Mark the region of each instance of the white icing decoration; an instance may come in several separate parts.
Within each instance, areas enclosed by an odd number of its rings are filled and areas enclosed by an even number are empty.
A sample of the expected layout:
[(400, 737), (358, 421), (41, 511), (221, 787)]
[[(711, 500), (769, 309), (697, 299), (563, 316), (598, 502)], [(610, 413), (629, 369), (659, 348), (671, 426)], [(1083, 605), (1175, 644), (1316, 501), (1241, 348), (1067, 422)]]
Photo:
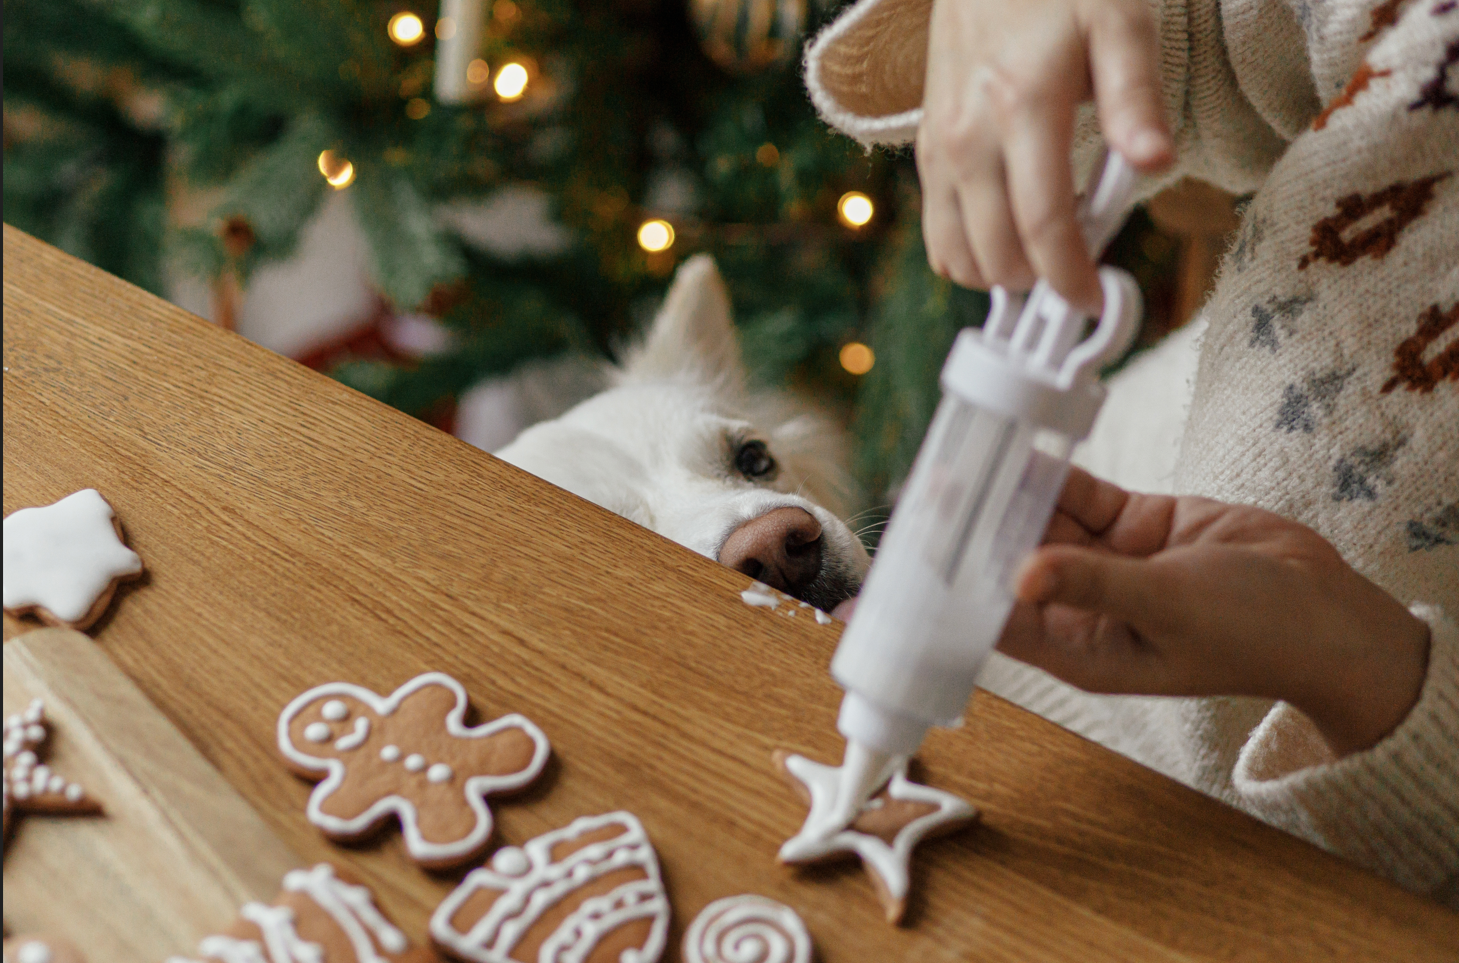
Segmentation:
[[(389, 963), (379, 951), (398, 955), (408, 948), (407, 937), (381, 914), (367, 888), (338, 879), (330, 865), (321, 863), (308, 870), (292, 870), (283, 877), (283, 889), (292, 892), (303, 892), (324, 912), (349, 941), (355, 963)], [(264, 942), (221, 936), (209, 936), (199, 944), (199, 953), (229, 963), (325, 963), (323, 947), (298, 936), (293, 908), (249, 902), (240, 909), (240, 917), (258, 927)], [(194, 963), (180, 958), (172, 958), (167, 963)]]
[(417, 772), (426, 767), (426, 762), (423, 756), (417, 753), (413, 753), (406, 757), (403, 764), (406, 770), (412, 772)]
[(306, 892), (314, 902), (325, 910), (349, 940), (357, 963), (389, 963), (376, 952), (376, 946), (388, 953), (398, 954), (406, 950), (408, 942), (403, 932), (390, 923), (377, 908), (368, 887), (348, 883), (337, 878), (330, 864), (321, 863), (308, 870), (294, 870), (285, 875), (283, 885), (285, 890)]
[[(563, 919), (541, 945), (536, 960), (580, 963), (610, 931), (634, 920), (651, 919), (650, 931), (642, 947), (623, 951), (621, 963), (654, 963), (664, 951), (670, 913), (655, 854), (639, 821), (629, 813), (617, 812), (578, 819), (566, 827), (528, 841), (514, 856), (503, 856), (511, 847), (496, 854), (510, 865), (498, 868), (495, 856), (491, 868), (474, 869), (439, 906), (430, 920), (431, 937), (444, 948), (470, 963), (515, 963), (514, 949), (544, 913), (583, 885), (609, 873), (632, 867), (639, 869), (644, 877), (619, 885), (609, 892), (585, 900)], [(481, 888), (501, 893), (487, 911), (465, 933), (455, 929), (451, 922), (469, 898)], [(582, 847), (554, 863), (550, 854), (557, 845), (615, 824), (623, 829), (619, 835)]]
[(348, 708), (344, 702), (339, 700), (329, 700), (321, 707), (321, 714), (324, 719), (331, 721), (341, 721), (348, 717), (349, 713)]
[(41, 607), (63, 622), (78, 622), (115, 579), (143, 571), (142, 559), (119, 540), (113, 524), (114, 511), (95, 489), (84, 489), (48, 506), (22, 509), (3, 519), (3, 607), (7, 610)]
[(363, 716), (356, 718), (353, 730), (335, 741), (334, 748), (338, 751), (347, 751), (355, 749), (364, 744), (368, 737), (371, 728), (369, 720)]
[(840, 768), (823, 765), (797, 755), (785, 758), (786, 770), (807, 788), (811, 797), (810, 811), (800, 832), (782, 845), (778, 855), (781, 862), (798, 863), (815, 861), (838, 852), (853, 852), (881, 879), (889, 895), (896, 901), (904, 900), (909, 887), (909, 864), (912, 850), (930, 831), (945, 824), (970, 820), (976, 813), (975, 808), (953, 794), (909, 781), (906, 777), (907, 759), (895, 759), (889, 764), (890, 778), (885, 790), (891, 799), (930, 804), (938, 808), (912, 821), (898, 831), (891, 846), (878, 837), (856, 831), (830, 817), (835, 811), (841, 781)]
[(439, 783), (447, 781), (451, 779), (453, 774), (452, 768), (446, 763), (437, 763), (430, 766), (426, 774), (426, 778), (433, 783)]
[[(769, 593), (769, 586), (763, 586), (758, 582), (752, 588), (741, 591), (741, 598), (747, 604), (754, 607), (765, 607), (773, 610), (779, 605), (780, 599), (776, 596)], [(763, 587), (764, 591), (760, 591)]]
[(45, 732), (44, 728), (36, 724), (32, 724), (26, 727), (26, 735), (28, 739), (38, 742), (44, 738)]
[(331, 728), (327, 723), (320, 721), (316, 721), (306, 726), (303, 733), (305, 739), (315, 743), (322, 743), (327, 741), (332, 737), (333, 733)]
[(761, 896), (746, 894), (716, 900), (699, 913), (686, 933), (683, 945), (683, 963), (810, 963), (812, 951), (811, 938), (803, 922), (792, 908)]
[(531, 861), (523, 850), (517, 847), (507, 846), (497, 851), (491, 859), (491, 866), (497, 873), (507, 876), (519, 876), (527, 872), (531, 867)]
[(388, 744), (382, 747), (379, 754), (382, 761), (389, 762), (396, 762), (401, 756), (401, 751), (398, 746)]
[(33, 940), (23, 944), (17, 949), (15, 957), (16, 963), (51, 963), (52, 957), (51, 948), (44, 942)]
[(84, 795), (84, 790), (79, 784), (71, 783), (66, 788), (64, 794), (67, 800), (73, 802), (79, 802)]
[(260, 930), (267, 952), (267, 959), (273, 963), (323, 963), (323, 947), (316, 943), (304, 940), (296, 933), (294, 909), (284, 906), (271, 906), (250, 902), (242, 907), (239, 914), (241, 918), (256, 925)]
[[(432, 671), (413, 678), (385, 698), (361, 686), (340, 682), (318, 686), (297, 696), (281, 713), (275, 735), (281, 754), (304, 769), (325, 771), (326, 776), (311, 793), (306, 811), (310, 821), (332, 835), (351, 837), (362, 835), (392, 814), (398, 817), (408, 852), (417, 860), (441, 863), (464, 858), (480, 850), (490, 837), (494, 822), (485, 798), (494, 793), (519, 789), (538, 777), (550, 753), (550, 745), (538, 726), (515, 712), (471, 728), (463, 723), (469, 703), (465, 689), (453, 677)], [(445, 686), (454, 694), (455, 704), (444, 719), (447, 734), (458, 739), (485, 738), (512, 727), (519, 730), (534, 743), (533, 757), (521, 771), (503, 775), (463, 773), (462, 792), (475, 817), (474, 827), (459, 840), (444, 842), (428, 841), (421, 835), (415, 802), (398, 794), (384, 796), (354, 818), (346, 819), (323, 812), (323, 803), (343, 782), (347, 764), (336, 756), (319, 757), (294, 744), (289, 729), (291, 721), (308, 706), (325, 697), (352, 698), (377, 715), (388, 716), (411, 694), (429, 685)]]
[(54, 796), (61, 795), (67, 803), (80, 803), (86, 796), (81, 786), (68, 782), (47, 765), (39, 762), (35, 748), (43, 744), (48, 736), (48, 725), (45, 720), (43, 700), (33, 699), (23, 714), (14, 714), (4, 720), (3, 808), (9, 813), (14, 803), (50, 796), (51, 800), (40, 799), (38, 805), (55, 804)]
[(817, 608), (815, 611), (815, 618), (818, 624), (824, 625), (829, 624), (833, 621), (833, 618), (821, 609)]

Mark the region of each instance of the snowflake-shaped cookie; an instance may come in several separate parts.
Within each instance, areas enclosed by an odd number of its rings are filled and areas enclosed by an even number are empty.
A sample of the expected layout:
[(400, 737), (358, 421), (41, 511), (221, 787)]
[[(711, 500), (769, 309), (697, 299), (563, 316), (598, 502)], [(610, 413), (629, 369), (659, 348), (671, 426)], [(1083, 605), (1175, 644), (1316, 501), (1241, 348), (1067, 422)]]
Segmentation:
[(777, 751), (775, 761), (778, 769), (811, 809), (800, 832), (782, 845), (778, 860), (793, 864), (818, 862), (844, 855), (859, 856), (885, 909), (888, 921), (897, 925), (903, 916), (910, 883), (909, 868), (912, 850), (927, 837), (948, 833), (977, 819), (978, 811), (956, 795), (908, 780), (906, 759), (898, 761), (884, 787), (867, 801), (850, 825), (836, 825), (829, 815), (836, 805), (841, 779), (840, 768), (820, 764), (799, 756)]
[(35, 699), (24, 712), (11, 715), (3, 721), (3, 835), (8, 838), (14, 816), (24, 812), (63, 813), (98, 813), (102, 808), (79, 784), (70, 781), (39, 761), (39, 756), (49, 735), (42, 699)]
[(49, 506), (21, 509), (3, 519), (3, 608), (14, 616), (33, 612), (45, 623), (81, 630), (91, 626), (107, 608), (118, 582), (139, 576), (143, 570), (142, 559), (122, 542), (120, 525), (110, 505), (95, 489), (83, 489)]

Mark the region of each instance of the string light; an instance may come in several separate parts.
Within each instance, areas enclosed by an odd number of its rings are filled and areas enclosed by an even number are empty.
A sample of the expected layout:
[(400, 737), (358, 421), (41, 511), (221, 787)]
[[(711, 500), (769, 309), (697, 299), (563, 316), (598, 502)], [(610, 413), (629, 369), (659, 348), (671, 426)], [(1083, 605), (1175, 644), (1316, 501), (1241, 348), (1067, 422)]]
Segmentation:
[(351, 184), (355, 176), (355, 170), (352, 162), (340, 156), (332, 150), (324, 150), (318, 157), (318, 168), (327, 181), (334, 189), (339, 190), (343, 189)]
[(849, 191), (842, 195), (838, 202), (838, 213), (843, 223), (852, 228), (861, 228), (871, 221), (874, 215), (874, 205), (871, 199), (864, 193), (857, 191)]
[(875, 362), (875, 355), (871, 348), (861, 342), (849, 342), (840, 349), (839, 356), (840, 364), (845, 370), (854, 375), (863, 375), (871, 370)]
[(480, 86), (486, 82), (490, 74), (488, 63), (484, 59), (474, 58), (468, 65), (466, 71), (466, 77), (469, 83), (475, 86)]
[(510, 61), (499, 69), (494, 85), (497, 95), (504, 101), (514, 101), (521, 98), (524, 94), (528, 83), (528, 72), (522, 64)]
[(420, 17), (414, 13), (408, 12), (400, 12), (390, 18), (387, 29), (390, 37), (396, 44), (403, 46), (412, 46), (420, 41), (424, 36), (424, 25)]
[(405, 107), (406, 116), (410, 119), (415, 120), (420, 120), (428, 116), (431, 110), (430, 102), (423, 98), (417, 97), (409, 100)]
[(664, 251), (671, 247), (675, 240), (675, 233), (671, 224), (661, 219), (651, 219), (642, 224), (637, 233), (637, 240), (641, 248), (650, 253), (656, 253)]
[(457, 28), (454, 19), (448, 16), (442, 16), (437, 21), (434, 30), (437, 39), (444, 40), (450, 40), (455, 36)]

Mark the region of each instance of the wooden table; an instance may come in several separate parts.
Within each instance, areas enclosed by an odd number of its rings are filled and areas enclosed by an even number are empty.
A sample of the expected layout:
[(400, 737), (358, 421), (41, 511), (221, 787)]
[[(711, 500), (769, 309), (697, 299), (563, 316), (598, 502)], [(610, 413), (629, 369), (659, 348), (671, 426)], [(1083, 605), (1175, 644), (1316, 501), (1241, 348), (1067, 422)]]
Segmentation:
[[(985, 812), (980, 827), (928, 845), (917, 860), (907, 927), (889, 928), (859, 867), (797, 872), (775, 865), (774, 852), (805, 814), (769, 764), (777, 747), (832, 761), (842, 748), (833, 725), (840, 694), (826, 670), (841, 625), (785, 619), (741, 603), (745, 578), (6, 227), (4, 239), (4, 512), (47, 502), (92, 485), (113, 502), (150, 574), (124, 589), (93, 638), (299, 855), (352, 865), (415, 937), (452, 882), (406, 862), (397, 832), (363, 848), (330, 845), (303, 817), (308, 785), (284, 770), (272, 745), (278, 710), (305, 687), (342, 678), (385, 692), (426, 669), (460, 678), (485, 716), (519, 710), (547, 732), (555, 752), (542, 787), (496, 807), (500, 838), (517, 843), (583, 815), (624, 808), (640, 816), (659, 852), (675, 913), (669, 960), (688, 921), (713, 898), (756, 891), (795, 906), (814, 935), (820, 960), (1453, 960), (1459, 953), (1459, 917), (983, 692), (975, 697), (964, 729), (934, 733), (922, 754), (928, 781), (971, 799)], [(31, 626), (6, 618), (6, 637)]]

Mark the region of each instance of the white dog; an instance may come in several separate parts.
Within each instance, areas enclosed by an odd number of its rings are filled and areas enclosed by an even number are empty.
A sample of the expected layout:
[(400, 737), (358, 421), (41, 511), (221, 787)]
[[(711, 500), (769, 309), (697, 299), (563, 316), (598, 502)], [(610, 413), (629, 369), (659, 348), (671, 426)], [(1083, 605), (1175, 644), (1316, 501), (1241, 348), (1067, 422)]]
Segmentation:
[(504, 460), (728, 566), (828, 611), (857, 593), (870, 562), (866, 550), (839, 516), (849, 491), (842, 468), (843, 440), (839, 430), (780, 395), (747, 389), (726, 289), (711, 258), (702, 254), (683, 264), (647, 337), (611, 375), (611, 386), (555, 419), (532, 426), (496, 454)]

